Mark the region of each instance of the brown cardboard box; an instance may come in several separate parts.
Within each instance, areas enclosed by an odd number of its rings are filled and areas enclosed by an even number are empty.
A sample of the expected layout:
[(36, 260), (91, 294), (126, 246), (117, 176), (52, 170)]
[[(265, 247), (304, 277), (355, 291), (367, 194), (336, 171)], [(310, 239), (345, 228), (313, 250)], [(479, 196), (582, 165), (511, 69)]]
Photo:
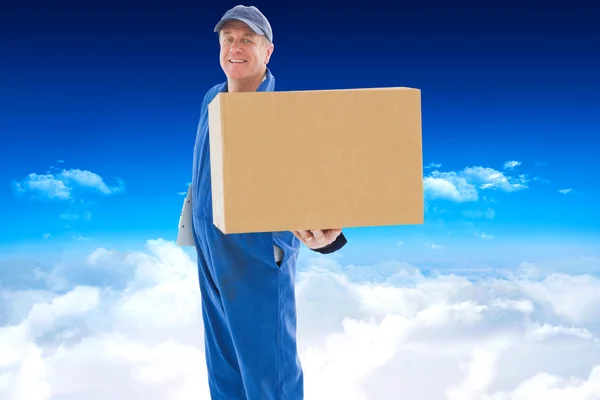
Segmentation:
[(421, 109), (420, 89), (401, 88), (382, 88), (273, 92), (220, 93), (209, 105), (209, 122), (214, 223), (223, 233), (263, 232), (268, 231), (382, 226), (423, 223), (424, 215), (422, 166)]

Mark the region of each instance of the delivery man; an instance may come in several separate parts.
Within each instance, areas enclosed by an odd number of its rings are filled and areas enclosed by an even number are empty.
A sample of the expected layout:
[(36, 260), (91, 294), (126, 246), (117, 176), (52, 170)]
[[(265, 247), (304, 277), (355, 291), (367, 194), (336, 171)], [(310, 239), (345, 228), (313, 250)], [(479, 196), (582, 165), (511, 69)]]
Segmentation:
[(301, 242), (315, 252), (327, 254), (338, 250), (347, 242), (340, 228), (309, 231), (289, 231), (225, 235), (212, 224), (211, 183), (207, 105), (221, 92), (274, 91), (275, 79), (267, 66), (274, 49), (272, 31), (269, 22), (257, 8), (238, 5), (226, 12), (215, 27), (220, 43), (220, 65), (226, 76), (226, 82), (213, 86), (203, 98), (194, 152), (192, 186), (192, 206), (193, 236), (198, 258), (198, 267), (205, 332), (205, 348), (211, 398), (222, 400), (276, 400), (303, 400), (303, 374), (297, 353), (296, 336), (295, 268)]

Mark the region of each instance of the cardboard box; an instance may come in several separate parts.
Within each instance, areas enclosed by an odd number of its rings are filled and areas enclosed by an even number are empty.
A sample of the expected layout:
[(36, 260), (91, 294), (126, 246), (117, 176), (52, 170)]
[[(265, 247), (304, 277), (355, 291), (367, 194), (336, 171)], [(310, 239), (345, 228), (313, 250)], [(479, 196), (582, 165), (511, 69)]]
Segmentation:
[(421, 120), (421, 97), (418, 88), (381, 88), (272, 92), (221, 93), (208, 105), (214, 223), (223, 233), (236, 233), (307, 229), (317, 229), (422, 224), (424, 219)]

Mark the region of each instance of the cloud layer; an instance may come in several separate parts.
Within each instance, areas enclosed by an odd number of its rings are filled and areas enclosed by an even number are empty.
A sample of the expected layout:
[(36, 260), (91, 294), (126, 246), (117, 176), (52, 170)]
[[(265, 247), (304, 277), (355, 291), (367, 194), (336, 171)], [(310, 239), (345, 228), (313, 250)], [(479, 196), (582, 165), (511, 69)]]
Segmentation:
[[(448, 274), (426, 275), (407, 263), (391, 262), (373, 266), (342, 265), (329, 256), (308, 261), (308, 267), (298, 270), (299, 344), (306, 375), (306, 399), (388, 400), (401, 398), (407, 400), (526, 400), (547, 399), (586, 400), (600, 397), (600, 280), (590, 275), (567, 275), (568, 265), (540, 266), (524, 264), (513, 271), (499, 272), (498, 277), (472, 280)], [(36, 291), (23, 291), (16, 282), (0, 290), (0, 398), (9, 400), (124, 399), (208, 399), (202, 335), (203, 331), (195, 264), (184, 251), (167, 241), (149, 241), (147, 252), (119, 252), (99, 248), (79, 264), (61, 264), (44, 273), (33, 269), (40, 282)], [(600, 260), (585, 260), (597, 268)]]

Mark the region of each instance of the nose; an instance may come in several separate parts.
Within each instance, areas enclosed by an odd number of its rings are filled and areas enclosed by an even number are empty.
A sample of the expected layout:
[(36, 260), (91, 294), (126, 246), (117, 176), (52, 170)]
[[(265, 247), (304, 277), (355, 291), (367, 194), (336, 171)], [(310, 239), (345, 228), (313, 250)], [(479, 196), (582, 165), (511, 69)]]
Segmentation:
[(231, 53), (235, 52), (240, 51), (241, 47), (239, 44), (240, 43), (236, 40), (235, 40), (231, 43), (229, 52)]

